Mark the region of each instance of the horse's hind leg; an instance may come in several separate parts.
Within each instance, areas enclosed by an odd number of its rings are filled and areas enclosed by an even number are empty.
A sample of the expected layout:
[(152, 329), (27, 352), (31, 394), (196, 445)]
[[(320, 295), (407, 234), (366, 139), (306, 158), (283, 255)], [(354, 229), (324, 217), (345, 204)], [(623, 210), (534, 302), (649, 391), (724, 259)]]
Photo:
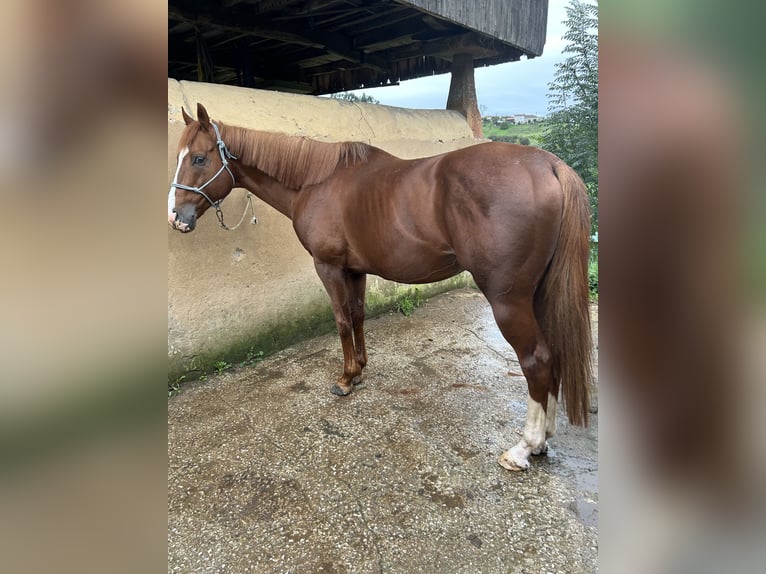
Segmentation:
[(529, 466), (528, 458), (530, 454), (541, 454), (547, 450), (546, 438), (550, 437), (555, 431), (556, 401), (557, 390), (551, 373), (551, 353), (543, 337), (534, 313), (531, 298), (513, 298), (507, 295), (489, 298), (497, 324), (504, 336), (516, 352), (528, 385), (527, 409), (526, 422), (522, 439), (512, 448), (501, 455), (498, 462), (504, 467), (511, 470), (526, 470)]

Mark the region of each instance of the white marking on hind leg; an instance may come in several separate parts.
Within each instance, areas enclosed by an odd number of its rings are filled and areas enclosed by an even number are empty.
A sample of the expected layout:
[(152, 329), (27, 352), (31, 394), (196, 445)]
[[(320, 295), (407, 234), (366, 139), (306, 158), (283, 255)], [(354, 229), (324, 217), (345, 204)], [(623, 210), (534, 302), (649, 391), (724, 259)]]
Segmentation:
[(554, 395), (550, 394), (548, 396), (548, 401), (546, 417), (546, 439), (554, 436), (557, 430), (557, 399)]
[(549, 393), (548, 397), (548, 401), (546, 413), (545, 432), (545, 440), (541, 446), (533, 450), (532, 454), (537, 456), (547, 453), (549, 447), (547, 439), (555, 435), (557, 428), (557, 423), (556, 419), (557, 411), (557, 398)]
[(523, 436), (519, 443), (507, 451), (502, 454), (498, 461), (500, 465), (509, 470), (525, 470), (529, 467), (528, 456), (535, 450), (541, 449), (545, 443), (546, 421), (546, 414), (541, 404), (528, 395), (527, 400), (527, 411), (526, 422)]

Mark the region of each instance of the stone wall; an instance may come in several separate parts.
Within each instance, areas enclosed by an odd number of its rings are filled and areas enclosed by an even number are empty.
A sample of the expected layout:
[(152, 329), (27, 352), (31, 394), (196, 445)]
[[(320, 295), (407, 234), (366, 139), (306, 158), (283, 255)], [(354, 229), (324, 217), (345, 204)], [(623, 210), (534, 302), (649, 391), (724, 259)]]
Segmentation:
[[(255, 197), (254, 202), (258, 225), (246, 222), (236, 231), (221, 230), (212, 211), (204, 215), (193, 233), (184, 234), (168, 229), (168, 341), (169, 379), (174, 380), (184, 374), (188, 379), (211, 369), (216, 360), (232, 362), (275, 349), (334, 328), (329, 300), (314, 270), (312, 260), (299, 243), (289, 220)], [(464, 118), (457, 112), (442, 110), (414, 110), (211, 84), (168, 80), (168, 183), (172, 180), (176, 165), (177, 143), (184, 127), (180, 106), (195, 114), (197, 101), (203, 103), (211, 116), (228, 124), (309, 137), (326, 141), (364, 141), (403, 158), (425, 157), (476, 143)], [(368, 314), (373, 314), (391, 306), (395, 300), (413, 288), (371, 277), (368, 278)], [(221, 204), (228, 224), (236, 224), (246, 207), (246, 190), (237, 189)], [(445, 282), (417, 287), (424, 296), (470, 282), (464, 274)]]

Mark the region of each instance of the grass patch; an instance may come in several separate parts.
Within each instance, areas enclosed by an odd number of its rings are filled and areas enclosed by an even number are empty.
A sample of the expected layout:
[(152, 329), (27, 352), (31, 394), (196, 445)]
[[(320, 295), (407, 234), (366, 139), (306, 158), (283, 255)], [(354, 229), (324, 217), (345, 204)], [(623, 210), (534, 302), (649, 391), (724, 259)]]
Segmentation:
[[(542, 122), (523, 124), (509, 124), (506, 129), (502, 129), (498, 126), (487, 122), (483, 122), (482, 127), (484, 137), (490, 139), (495, 139), (499, 141), (510, 141), (513, 143), (525, 143), (525, 145), (530, 145), (539, 146), (542, 135), (547, 129), (547, 122), (543, 121)], [(523, 138), (526, 138), (527, 144)], [(511, 141), (515, 138), (515, 141)]]
[[(252, 346), (246, 353), (243, 361), (235, 363), (231, 363), (221, 359), (214, 362), (211, 368), (199, 375), (191, 378), (204, 382), (207, 378), (208, 371), (213, 372), (219, 375), (232, 368), (242, 368), (252, 366), (258, 363), (264, 359), (265, 354), (263, 350), (257, 350)], [(188, 375), (184, 374), (172, 379), (168, 379), (168, 399), (179, 394), (184, 384), (192, 381), (186, 381)]]
[(181, 386), (183, 382), (186, 378), (186, 375), (182, 375), (171, 381), (168, 381), (168, 398), (172, 397), (176, 395), (180, 392)]
[(232, 366), (232, 364), (222, 360), (221, 360), (214, 362), (214, 367), (216, 371), (216, 373), (220, 375), (222, 372), (228, 369)]
[(412, 315), (414, 309), (421, 306), (425, 301), (425, 299), (418, 288), (415, 288), (410, 290), (397, 300), (394, 307), (395, 311), (399, 312), (406, 316)]

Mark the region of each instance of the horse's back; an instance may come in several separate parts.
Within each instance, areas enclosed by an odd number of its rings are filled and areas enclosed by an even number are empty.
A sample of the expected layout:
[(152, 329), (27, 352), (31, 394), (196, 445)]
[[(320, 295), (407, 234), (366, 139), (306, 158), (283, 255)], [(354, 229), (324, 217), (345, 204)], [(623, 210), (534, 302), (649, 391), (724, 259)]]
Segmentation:
[(561, 192), (553, 167), (558, 158), (534, 147), (486, 142), (437, 156), (415, 160), (401, 160), (383, 152), (372, 154), (366, 163), (345, 167), (325, 184), (304, 192), (294, 219), (295, 229), (304, 245), (316, 258), (360, 272), (376, 274), (402, 283), (418, 283), (440, 280), (467, 268), (479, 281), (490, 269), (511, 266), (534, 266), (533, 275), (546, 265), (538, 260), (549, 259), (555, 244), (555, 233), (560, 222)]
[(444, 155), (439, 163), (440, 169), (444, 176), (453, 178), (471, 185), (474, 193), (481, 193), (484, 189), (488, 194), (503, 193), (522, 193), (528, 190), (523, 187), (531, 185), (536, 187), (555, 185), (555, 175), (553, 167), (562, 161), (551, 153), (536, 147), (498, 142), (487, 142), (464, 148)]

